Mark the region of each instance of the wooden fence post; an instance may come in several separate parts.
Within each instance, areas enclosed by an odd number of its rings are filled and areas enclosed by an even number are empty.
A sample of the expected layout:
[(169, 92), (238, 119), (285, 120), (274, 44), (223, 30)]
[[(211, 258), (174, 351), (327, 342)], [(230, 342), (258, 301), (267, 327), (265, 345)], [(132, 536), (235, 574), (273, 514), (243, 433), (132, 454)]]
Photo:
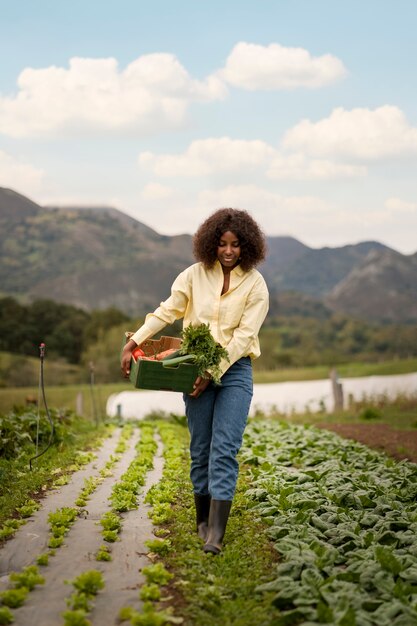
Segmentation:
[(330, 377), (332, 386), (334, 405), (334, 411), (343, 410), (344, 403), (343, 394), (343, 386), (339, 381), (336, 369), (332, 368), (330, 372)]
[(83, 415), (83, 393), (81, 392), (79, 392), (76, 397), (76, 414), (82, 417)]

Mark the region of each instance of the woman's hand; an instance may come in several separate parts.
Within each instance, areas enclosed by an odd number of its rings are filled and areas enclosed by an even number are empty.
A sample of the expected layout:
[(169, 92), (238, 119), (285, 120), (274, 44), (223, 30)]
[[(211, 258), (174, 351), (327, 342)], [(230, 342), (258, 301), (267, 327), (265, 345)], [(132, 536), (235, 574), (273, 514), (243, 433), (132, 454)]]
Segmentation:
[(126, 344), (123, 350), (121, 360), (121, 369), (123, 374), (125, 378), (128, 378), (130, 374), (130, 364), (133, 350), (138, 346), (133, 340), (129, 340)]
[(199, 397), (208, 386), (210, 382), (211, 378), (211, 375), (207, 372), (205, 372), (205, 376), (204, 377), (200, 376), (195, 380), (193, 387), (193, 391), (189, 394), (190, 396), (195, 398)]

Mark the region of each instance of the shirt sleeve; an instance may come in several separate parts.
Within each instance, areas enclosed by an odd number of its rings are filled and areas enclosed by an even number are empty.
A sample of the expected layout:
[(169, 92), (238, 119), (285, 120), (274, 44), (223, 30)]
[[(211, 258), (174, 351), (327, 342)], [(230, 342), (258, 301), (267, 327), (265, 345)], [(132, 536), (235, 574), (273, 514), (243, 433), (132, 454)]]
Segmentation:
[(160, 305), (154, 312), (147, 315), (144, 324), (130, 337), (134, 342), (139, 345), (148, 339), (152, 337), (166, 326), (183, 317), (189, 301), (190, 295), (189, 272), (186, 270), (175, 279), (171, 289), (171, 294), (169, 298), (160, 304)]
[(261, 275), (259, 279), (255, 284), (248, 296), (245, 308), (239, 324), (233, 332), (232, 338), (226, 347), (229, 357), (229, 361), (222, 359), (220, 366), (221, 373), (224, 374), (229, 367), (243, 356), (247, 355), (252, 343), (258, 339), (258, 334), (267, 314), (269, 306), (269, 293), (265, 281)]

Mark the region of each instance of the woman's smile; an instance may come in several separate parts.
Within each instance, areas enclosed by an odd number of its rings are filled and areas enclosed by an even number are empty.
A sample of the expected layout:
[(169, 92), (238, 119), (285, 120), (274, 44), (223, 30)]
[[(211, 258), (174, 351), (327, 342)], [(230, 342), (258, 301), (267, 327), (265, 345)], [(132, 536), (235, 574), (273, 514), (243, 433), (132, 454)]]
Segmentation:
[(217, 251), (217, 257), (223, 267), (232, 268), (237, 265), (240, 259), (241, 251), (239, 239), (237, 237), (232, 231), (226, 231), (220, 238)]

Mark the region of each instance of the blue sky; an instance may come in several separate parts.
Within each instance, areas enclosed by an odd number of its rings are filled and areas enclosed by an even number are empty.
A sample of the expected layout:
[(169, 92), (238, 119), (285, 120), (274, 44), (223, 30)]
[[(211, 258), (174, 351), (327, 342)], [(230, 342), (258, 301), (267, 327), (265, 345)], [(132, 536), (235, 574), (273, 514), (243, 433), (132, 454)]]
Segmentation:
[(42, 0), (13, 3), (0, 0), (0, 185), (10, 187), (42, 204), (115, 206), (164, 234), (191, 233), (213, 209), (230, 205), (248, 210), (262, 225), (267, 235), (292, 235), (312, 247), (337, 246), (375, 238), (406, 254), (417, 251), (417, 121), (416, 38), (417, 6), (412, 0), (336, 2), (332, 0), (184, 1), (55, 2)]

